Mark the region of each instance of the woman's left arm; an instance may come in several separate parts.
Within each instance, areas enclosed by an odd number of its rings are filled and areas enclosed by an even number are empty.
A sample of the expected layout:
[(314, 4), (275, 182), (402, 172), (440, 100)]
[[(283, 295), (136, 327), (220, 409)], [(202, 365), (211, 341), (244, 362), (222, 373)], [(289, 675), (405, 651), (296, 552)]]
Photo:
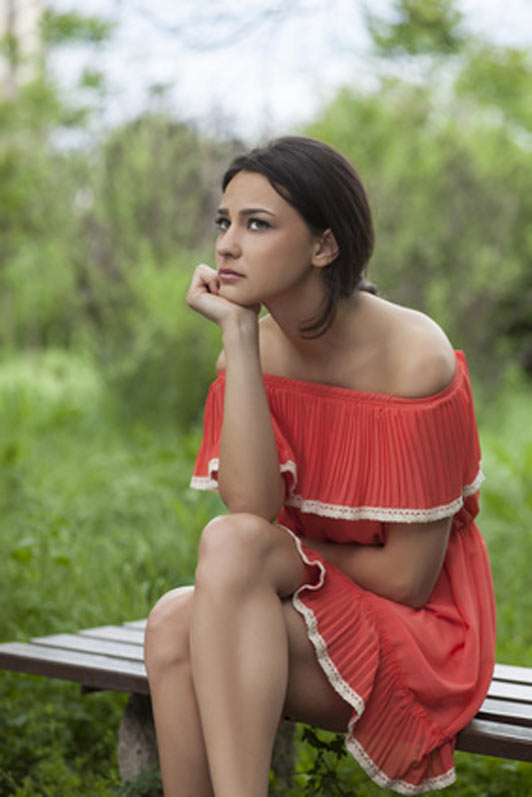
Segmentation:
[(324, 558), (333, 563), (361, 587), (381, 596), (414, 608), (422, 608), (428, 601), (438, 578), (444, 559), (452, 521), (450, 517), (438, 521), (420, 524), (410, 523), (390, 523), (387, 527), (388, 533), (385, 545), (338, 544), (305, 540), (307, 545), (321, 553)]

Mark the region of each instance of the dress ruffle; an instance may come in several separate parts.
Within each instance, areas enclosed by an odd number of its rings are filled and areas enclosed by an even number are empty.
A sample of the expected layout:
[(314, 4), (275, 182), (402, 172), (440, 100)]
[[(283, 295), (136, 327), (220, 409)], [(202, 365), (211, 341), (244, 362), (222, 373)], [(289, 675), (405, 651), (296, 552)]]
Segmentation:
[(315, 649), (317, 660), (333, 688), (354, 709), (345, 737), (346, 747), (372, 780), (383, 787), (392, 789), (402, 794), (417, 794), (443, 788), (454, 782), (455, 774), (453, 758), (454, 738), (450, 737), (442, 741), (442, 729), (430, 719), (403, 678), (391, 644), (379, 626), (381, 621), (372, 608), (368, 593), (355, 585), (346, 575), (306, 545), (289, 528), (281, 527), (291, 535), (309, 572), (312, 565), (318, 572), (297, 590), (292, 599), (293, 605), (305, 620), (308, 636)]
[[(480, 448), (466, 363), (462, 353), (457, 351), (455, 375), (449, 386), (435, 396), (418, 399), (404, 399), (388, 395), (350, 390), (266, 374), (264, 378), (278, 450), (280, 469), (285, 477), (287, 491), (286, 506), (296, 508), (300, 513), (347, 521), (366, 520), (384, 522), (428, 522), (463, 513), (458, 522), (468, 522), (478, 514), (477, 493), (484, 478), (481, 471)], [(223, 371), (210, 388), (205, 411), (205, 432), (190, 486), (202, 489), (216, 489), (225, 377)]]

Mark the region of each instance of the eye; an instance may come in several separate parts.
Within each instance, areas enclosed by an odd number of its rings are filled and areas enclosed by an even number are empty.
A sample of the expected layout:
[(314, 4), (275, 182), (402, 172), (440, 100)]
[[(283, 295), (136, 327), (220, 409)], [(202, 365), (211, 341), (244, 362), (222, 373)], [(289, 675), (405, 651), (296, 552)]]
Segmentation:
[(261, 231), (270, 228), (271, 225), (268, 222), (258, 218), (250, 218), (248, 224), (250, 230), (255, 231)]
[(229, 228), (230, 224), (229, 219), (223, 216), (220, 216), (215, 219), (215, 224), (219, 231), (225, 231)]

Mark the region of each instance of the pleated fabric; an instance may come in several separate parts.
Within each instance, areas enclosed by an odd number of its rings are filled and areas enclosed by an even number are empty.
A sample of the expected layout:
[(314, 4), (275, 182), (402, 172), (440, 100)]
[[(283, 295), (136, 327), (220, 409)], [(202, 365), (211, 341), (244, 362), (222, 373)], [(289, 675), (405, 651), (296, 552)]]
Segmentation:
[[(329, 386), (266, 374), (264, 378), (287, 496), (278, 522), (292, 537), (307, 567), (308, 579), (293, 596), (294, 605), (304, 618), (318, 661), (333, 687), (354, 710), (346, 734), (347, 748), (375, 783), (403, 794), (416, 794), (449, 786), (455, 779), (453, 756), (455, 736), (476, 713), (488, 690), (494, 665), (495, 613), (491, 574), (485, 544), (474, 520), (478, 512), (478, 492), (482, 479), (479, 443), (467, 366), (463, 352), (456, 352), (456, 369), (452, 382), (442, 392), (427, 398), (411, 399)], [(364, 590), (300, 539), (385, 544), (390, 523), (422, 523), (452, 516), (452, 529), (443, 567), (427, 606), (415, 610)], [(190, 486), (200, 489), (217, 489), (217, 482), (225, 377), (222, 372), (210, 388), (204, 415), (204, 434)]]

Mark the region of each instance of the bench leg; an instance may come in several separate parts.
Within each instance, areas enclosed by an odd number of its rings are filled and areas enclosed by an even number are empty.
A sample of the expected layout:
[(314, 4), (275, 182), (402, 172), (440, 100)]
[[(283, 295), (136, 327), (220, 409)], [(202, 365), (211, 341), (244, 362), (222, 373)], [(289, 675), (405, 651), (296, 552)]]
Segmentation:
[(284, 787), (290, 787), (292, 783), (294, 768), (295, 746), (295, 723), (288, 720), (283, 720), (278, 729), (274, 745), (271, 765), (274, 773)]
[(119, 774), (123, 781), (132, 781), (143, 772), (158, 763), (156, 740), (150, 699), (148, 696), (131, 694), (120, 724), (118, 740), (118, 750), (117, 754)]

